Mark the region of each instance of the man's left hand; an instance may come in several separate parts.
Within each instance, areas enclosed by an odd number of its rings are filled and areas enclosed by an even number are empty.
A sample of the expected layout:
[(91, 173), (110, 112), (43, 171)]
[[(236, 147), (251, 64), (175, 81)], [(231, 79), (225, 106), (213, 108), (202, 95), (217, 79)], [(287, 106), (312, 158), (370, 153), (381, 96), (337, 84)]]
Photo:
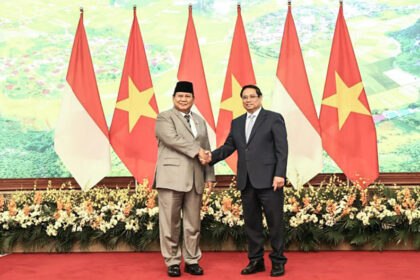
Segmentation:
[(211, 181), (207, 181), (206, 183), (205, 181), (205, 188), (208, 188), (209, 189), (209, 193), (211, 193), (213, 191), (215, 183)]
[(285, 183), (285, 179), (282, 177), (276, 176), (275, 175), (273, 179), (273, 183), (272, 185), (274, 189), (274, 191), (283, 187)]

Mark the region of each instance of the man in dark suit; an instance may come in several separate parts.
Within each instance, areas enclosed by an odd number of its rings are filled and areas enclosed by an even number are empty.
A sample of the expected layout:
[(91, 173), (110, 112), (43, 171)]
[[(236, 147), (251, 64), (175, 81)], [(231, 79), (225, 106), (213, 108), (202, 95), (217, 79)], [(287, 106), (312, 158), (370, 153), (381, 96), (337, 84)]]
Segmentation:
[(283, 202), (284, 198), (283, 187), (285, 182), (288, 148), (286, 131), (283, 117), (279, 114), (262, 108), (262, 94), (259, 88), (253, 85), (246, 85), (240, 92), (243, 104), (247, 113), (233, 120), (231, 124), (231, 130), (224, 144), (212, 152), (212, 158), (210, 166), (228, 157), (236, 150), (238, 154), (237, 171), (237, 186), (241, 193), (246, 232), (248, 243), (248, 256), (250, 261), (247, 267), (241, 271), (241, 274), (251, 274), (265, 270), (264, 259), (264, 241), (262, 215), (262, 208), (265, 214), (269, 230), (271, 244), (273, 251), (270, 255), (272, 263), (271, 276), (280, 276), (284, 274), (284, 265), (288, 259), (283, 255), (284, 237)]

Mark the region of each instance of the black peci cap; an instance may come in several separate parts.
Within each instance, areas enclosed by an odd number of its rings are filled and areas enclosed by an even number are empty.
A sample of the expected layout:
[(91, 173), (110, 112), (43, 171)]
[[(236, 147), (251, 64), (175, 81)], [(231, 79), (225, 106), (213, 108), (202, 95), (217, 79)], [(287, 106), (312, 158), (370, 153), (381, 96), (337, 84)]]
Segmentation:
[(178, 92), (184, 92), (191, 93), (194, 97), (193, 84), (191, 82), (185, 81), (181, 81), (177, 82), (173, 95), (177, 94), (175, 93)]

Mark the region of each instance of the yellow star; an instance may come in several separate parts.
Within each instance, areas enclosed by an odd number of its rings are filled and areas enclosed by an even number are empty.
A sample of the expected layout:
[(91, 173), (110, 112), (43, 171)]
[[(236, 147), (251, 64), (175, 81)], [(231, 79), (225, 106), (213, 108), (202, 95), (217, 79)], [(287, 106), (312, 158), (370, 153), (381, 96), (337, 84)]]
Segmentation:
[(225, 110), (232, 111), (233, 115), (233, 119), (234, 119), (243, 114), (246, 112), (242, 104), (242, 100), (240, 96), (240, 92), (242, 88), (241, 86), (236, 79), (232, 73), (231, 85), (232, 83), (232, 95), (230, 98), (226, 99), (221, 103), (220, 108)]
[(152, 118), (156, 118), (157, 114), (153, 108), (149, 104), (150, 100), (153, 96), (154, 93), (153, 88), (150, 88), (140, 92), (135, 85), (130, 77), (128, 77), (129, 81), (128, 92), (129, 90), (129, 97), (125, 99), (120, 101), (116, 104), (116, 108), (129, 112), (129, 132), (131, 132), (134, 127), (141, 116)]
[(363, 86), (362, 81), (350, 87), (347, 86), (338, 74), (339, 73), (335, 72), (336, 84), (336, 94), (330, 96), (322, 100), (322, 105), (325, 105), (337, 108), (338, 112), (339, 126), (340, 131), (351, 112), (370, 116), (371, 114), (367, 108), (360, 102), (359, 97), (363, 90)]

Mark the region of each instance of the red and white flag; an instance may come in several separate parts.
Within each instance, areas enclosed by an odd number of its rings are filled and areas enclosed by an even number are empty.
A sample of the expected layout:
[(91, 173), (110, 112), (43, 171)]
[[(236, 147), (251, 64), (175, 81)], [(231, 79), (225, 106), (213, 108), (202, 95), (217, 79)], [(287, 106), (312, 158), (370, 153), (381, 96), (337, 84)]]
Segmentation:
[(83, 190), (87, 191), (95, 185), (110, 172), (111, 167), (110, 158), (110, 147), (108, 135), (108, 130), (100, 98), (87, 39), (83, 23), (83, 13), (82, 11), (76, 33), (66, 79), (67, 83), (63, 94), (61, 107), (55, 131), (55, 136), (54, 143), (56, 152), (66, 167)]
[(207, 124), (207, 129), (211, 147), (215, 149), (215, 124), (210, 100), (206, 80), (200, 51), (192, 14), (192, 7), (190, 4), (189, 9), (189, 14), (183, 49), (182, 53), (177, 77), (179, 81), (188, 81), (193, 84), (194, 94), (194, 105), (192, 110), (202, 116)]
[(320, 127), (309, 84), (294, 22), (291, 11), (291, 7), (289, 4), (280, 52), (275, 83), (275, 87), (272, 99), (272, 110), (281, 113), (285, 121), (288, 138), (288, 144), (289, 150), (287, 168), (287, 178), (295, 188), (302, 185), (321, 172), (323, 167), (322, 160), (322, 145), (320, 133)]
[[(242, 105), (242, 100), (240, 96), (240, 92), (243, 86), (248, 85), (255, 85), (256, 82), (251, 59), (244, 27), (241, 15), (241, 10), (240, 5), (238, 5), (237, 12), (237, 19), (235, 27), (227, 70), (224, 85), (221, 101), (217, 125), (216, 132), (216, 141), (217, 147), (223, 145), (229, 133), (232, 120), (247, 112)], [(237, 153), (235, 152), (225, 160), (225, 161), (235, 174), (237, 170)]]
[(156, 101), (144, 46), (139, 27), (136, 14), (136, 10), (134, 7), (134, 16), (129, 39), (121, 81), (118, 95), (110, 131), (110, 139), (112, 147), (121, 160), (139, 183), (147, 180), (150, 185), (153, 183), (155, 166), (157, 155), (157, 141), (155, 137), (155, 121), (158, 113), (158, 109)]

